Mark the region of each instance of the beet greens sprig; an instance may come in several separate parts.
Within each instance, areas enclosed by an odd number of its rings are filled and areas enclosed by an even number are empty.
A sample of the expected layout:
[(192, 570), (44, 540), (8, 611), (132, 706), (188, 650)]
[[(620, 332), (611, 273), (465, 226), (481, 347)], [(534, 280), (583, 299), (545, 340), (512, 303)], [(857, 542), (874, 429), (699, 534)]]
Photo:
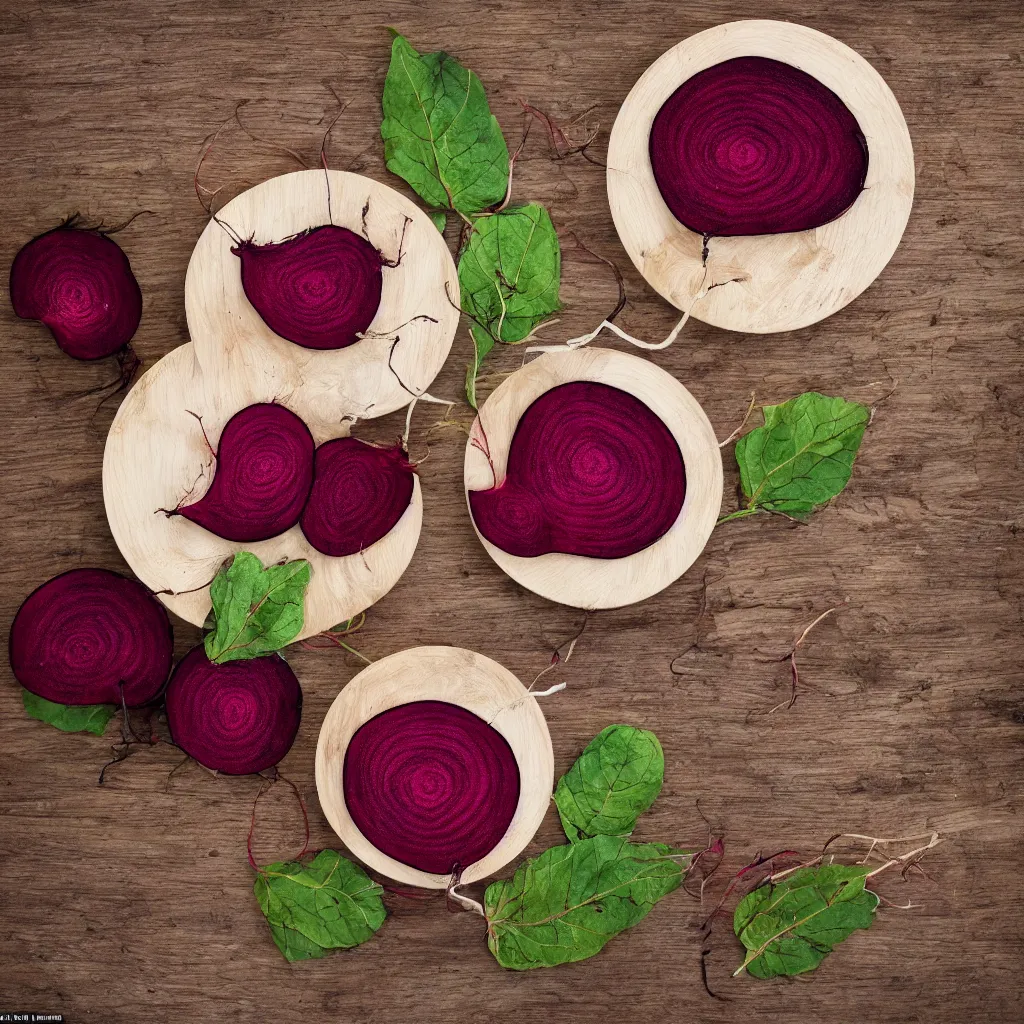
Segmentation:
[(735, 449), (744, 503), (738, 510), (721, 516), (719, 524), (758, 513), (774, 513), (801, 520), (836, 497), (844, 488), (851, 477), (853, 465), (872, 412), (867, 406), (814, 392), (808, 392), (781, 404), (763, 407), (764, 424), (738, 439)]
[[(734, 977), (744, 972), (761, 979), (800, 974), (814, 970), (837, 945), (857, 930), (871, 928), (883, 897), (866, 887), (873, 877), (897, 867), (905, 875), (926, 852), (942, 842), (936, 831), (920, 835), (887, 839), (851, 834), (838, 835), (829, 840), (820, 856), (808, 863), (769, 873), (737, 904), (733, 919), (734, 930), (745, 950), (744, 960), (734, 972)], [(828, 852), (829, 846), (841, 839), (871, 842), (866, 856), (855, 864), (839, 864)], [(897, 856), (884, 852), (899, 844), (904, 846), (924, 839), (929, 841)]]
[(382, 135), (388, 169), (406, 180), (432, 209), (431, 218), (442, 231), (449, 213), (456, 213), (463, 221), (458, 268), (462, 309), (470, 319), (474, 353), (465, 378), (468, 404), (476, 408), (476, 382), (483, 361), (496, 344), (518, 344), (526, 341), (539, 324), (559, 309), (560, 243), (546, 208), (536, 203), (511, 205), (512, 173), (518, 152), (511, 155), (478, 76), (444, 52), (420, 55), (400, 34), (393, 33), (392, 56), (384, 87)]

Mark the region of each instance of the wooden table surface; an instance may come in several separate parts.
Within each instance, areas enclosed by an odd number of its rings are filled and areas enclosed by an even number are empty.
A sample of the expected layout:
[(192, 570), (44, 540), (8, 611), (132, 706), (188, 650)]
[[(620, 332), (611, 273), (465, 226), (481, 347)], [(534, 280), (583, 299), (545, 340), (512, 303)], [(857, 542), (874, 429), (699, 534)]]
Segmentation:
[[(884, 75), (904, 108), (917, 155), (917, 198), (902, 245), (875, 285), (828, 321), (795, 333), (747, 338), (692, 322), (675, 346), (652, 356), (701, 400), (721, 437), (738, 424), (751, 392), (772, 403), (812, 388), (879, 404), (846, 493), (804, 527), (762, 516), (721, 526), (686, 577), (647, 603), (591, 616), (571, 663), (546, 678), (569, 686), (545, 704), (560, 773), (600, 728), (621, 720), (657, 730), (667, 753), (666, 787), (637, 834), (699, 847), (708, 837), (703, 814), (725, 841), (726, 864), (710, 883), (704, 908), (757, 852), (793, 848), (811, 855), (836, 831), (892, 836), (938, 829), (947, 840), (925, 862), (928, 877), (888, 878), (880, 891), (913, 910), (885, 909), (802, 983), (729, 978), (741, 955), (726, 915), (714, 921), (708, 965), (711, 987), (730, 1001), (711, 1000), (700, 982), (700, 905), (680, 892), (588, 963), (525, 974), (502, 972), (487, 952), (479, 918), (446, 913), (442, 900), (387, 897), (391, 917), (365, 947), (290, 967), (275, 949), (254, 899), (244, 843), (258, 779), (214, 777), (163, 745), (141, 751), (95, 784), (112, 736), (65, 735), (26, 717), (8, 671), (0, 692), (0, 1011), (64, 1012), (66, 1021), (544, 1021), (1018, 1021), (1024, 986), (1019, 788), (1024, 772), (1021, 642), (1022, 344), (1022, 13), (1018, 2), (860, 3), (766, 2), (757, 14), (807, 23), (852, 45)], [(332, 136), (331, 164), (405, 187), (384, 171), (378, 129), (390, 23), (422, 50), (448, 48), (480, 74), (508, 139), (521, 135), (520, 97), (565, 121), (591, 108), (600, 158), (617, 108), (640, 73), (678, 38), (755, 11), (744, 3), (423, 1), (373, 4), (192, 1), (14, 3), (1, 12), (0, 130), (4, 159), (0, 263), (8, 264), (23, 241), (76, 210), (110, 223), (150, 210), (120, 236), (146, 297), (136, 346), (147, 365), (188, 339), (182, 299), (186, 262), (205, 221), (191, 184), (200, 144), (239, 104), (251, 134), (293, 148), (313, 164), (337, 95), (349, 104)], [(26, 593), (52, 575), (79, 565), (125, 568), (105, 525), (100, 465), (111, 409), (78, 394), (109, 379), (113, 367), (67, 360), (40, 326), (18, 321), (2, 300), (3, 619), (5, 629)], [(461, 434), (426, 430), (437, 413), (418, 411), (412, 451), (421, 455), (426, 524), (408, 573), (370, 613), (356, 644), (371, 659), (417, 644), (453, 643), (483, 652), (529, 681), (580, 627), (582, 614), (526, 593), (496, 569), (474, 536), (463, 505)], [(517, 167), (516, 197), (547, 203), (564, 243), (562, 339), (592, 328), (616, 302), (612, 273), (573, 251), (570, 232), (623, 268), (630, 302), (619, 323), (646, 338), (661, 338), (677, 318), (629, 266), (608, 215), (603, 168), (578, 157), (556, 162), (536, 129)], [(297, 651), (292, 661), (306, 693), (302, 730), (283, 767), (310, 801), (314, 849), (333, 841), (316, 801), (312, 759), (322, 715), (359, 665), (350, 655)], [(297, 164), (235, 128), (223, 132), (207, 181), (229, 194)], [(263, 798), (255, 848), (262, 861), (291, 854), (302, 840), (296, 806), (283, 785)], [(802, 695), (792, 709), (763, 714), (789, 694), (788, 666), (777, 661), (815, 615), (843, 600), (849, 603), (818, 627), (801, 652)], [(470, 345), (464, 329), (432, 393), (458, 396)], [(530, 849), (535, 854), (561, 837), (553, 810)], [(400, 414), (369, 425), (363, 436), (395, 436)], [(179, 654), (199, 639), (196, 628), (175, 623)], [(506, 349), (492, 359), (495, 370), (514, 369), (521, 355)], [(736, 469), (727, 453), (726, 502), (733, 502)]]

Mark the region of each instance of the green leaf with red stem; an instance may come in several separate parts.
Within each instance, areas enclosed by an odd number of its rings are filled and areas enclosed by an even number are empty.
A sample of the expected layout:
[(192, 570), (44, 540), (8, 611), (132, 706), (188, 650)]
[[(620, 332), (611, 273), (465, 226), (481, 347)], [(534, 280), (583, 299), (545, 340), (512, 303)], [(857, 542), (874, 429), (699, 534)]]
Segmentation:
[(596, 835), (627, 837), (632, 833), (640, 816), (651, 806), (661, 790), (664, 778), (664, 755), (659, 741), (653, 732), (626, 725), (613, 725), (606, 728), (593, 739), (570, 769), (558, 782), (553, 797), (565, 832), (571, 843)]
[(496, 343), (517, 344), (525, 340), (538, 324), (561, 308), (559, 296), (561, 260), (559, 241), (547, 210), (538, 203), (508, 207), (492, 215), (474, 218), (468, 241), (460, 254), (458, 268), (462, 308), (472, 320), (471, 331), (474, 343), (474, 360), (467, 371), (466, 392), (470, 405), (476, 408), (475, 382), (483, 360)]
[(599, 952), (610, 939), (642, 920), (659, 900), (679, 887), (693, 855), (659, 844), (632, 844), (624, 839), (601, 835), (575, 843), (553, 848), (519, 866), (512, 879), (492, 883), (485, 892), (484, 911), (488, 929), (488, 947), (500, 965), (512, 970), (525, 970), (585, 960)]
[(856, 930), (871, 927), (879, 901), (878, 895), (865, 888), (866, 879), (872, 869), (867, 865), (824, 864), (800, 869), (775, 882), (758, 887), (741, 900), (734, 914), (734, 931), (747, 951), (745, 959), (735, 973), (746, 971), (758, 978), (794, 975), (814, 970), (836, 945), (846, 939)]
[(721, 522), (760, 512), (776, 512), (802, 519), (838, 495), (849, 481), (855, 459), (870, 417), (869, 407), (811, 391), (782, 404), (763, 407), (764, 425), (739, 438), (735, 450), (746, 507), (721, 517)]
[(384, 118), (381, 127), (387, 168), (407, 181), (430, 207), (456, 210), (467, 216), (503, 202), (508, 188), (509, 152), (499, 126), (490, 110), (485, 92), (478, 76), (444, 52), (420, 55), (401, 34), (394, 34), (390, 66), (385, 79), (382, 102)]

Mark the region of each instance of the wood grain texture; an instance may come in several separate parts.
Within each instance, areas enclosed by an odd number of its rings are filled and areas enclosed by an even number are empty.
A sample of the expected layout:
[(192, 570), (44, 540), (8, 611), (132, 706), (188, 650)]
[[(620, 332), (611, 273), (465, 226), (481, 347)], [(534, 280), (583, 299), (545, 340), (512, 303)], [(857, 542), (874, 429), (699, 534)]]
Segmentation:
[(510, 446), (519, 421), (533, 403), (551, 388), (579, 380), (597, 381), (632, 394), (657, 415), (675, 438), (685, 464), (686, 488), (682, 509), (668, 531), (651, 545), (631, 555), (613, 559), (597, 559), (557, 552), (529, 558), (512, 555), (485, 539), (473, 525), (484, 548), (511, 578), (540, 596), (572, 607), (589, 610), (617, 608), (644, 600), (676, 581), (698, 558), (714, 528), (722, 505), (722, 460), (715, 432), (697, 401), (678, 380), (643, 358), (595, 346), (571, 351), (544, 353), (506, 379), (486, 400), (474, 422), (465, 448), (464, 477), (468, 509), (469, 492), (500, 485), (505, 479)]
[[(722, 24), (679, 42), (647, 69), (627, 96), (617, 116), (609, 141), (607, 181), (610, 207), (622, 244), (646, 280), (666, 299), (706, 323), (733, 331), (771, 333), (809, 327), (846, 305), (870, 285), (892, 257), (907, 224), (914, 194), (914, 154), (904, 115), (886, 82), (861, 55), (832, 37), (808, 27), (763, 19)], [(745, 56), (766, 57), (795, 65), (837, 94), (856, 119), (869, 145), (869, 162), (863, 190), (845, 214), (818, 228), (785, 234), (712, 238), (705, 247), (704, 237), (678, 223), (661, 196), (651, 166), (648, 137), (656, 114), (676, 89), (692, 76), (726, 60)]]
[[(309, 403), (306, 390), (280, 393), (275, 374), (214, 374), (199, 364), (193, 342), (173, 350), (146, 371), (117, 411), (105, 444), (102, 482), (105, 510), (112, 535), (133, 572), (156, 593), (169, 610), (196, 627), (203, 624), (211, 608), (210, 584), (227, 558), (241, 550), (251, 551), (266, 565), (283, 560), (307, 559), (313, 574), (305, 595), (303, 627), (296, 637), (299, 641), (352, 619), (389, 591), (408, 567), (420, 535), (423, 511), (421, 483), (414, 475), (412, 499), (397, 523), (385, 536), (358, 553), (342, 557), (325, 556), (307, 540), (299, 524), (277, 536), (259, 542), (241, 543), (221, 538), (183, 516), (163, 513), (200, 500), (214, 480), (218, 465), (207, 444), (216, 449), (223, 429), (234, 414), (255, 403), (277, 401), (305, 420), (317, 444), (350, 434), (350, 423), (342, 417), (331, 417), (324, 404)], [(253, 364), (276, 365), (262, 355)]]
[[(854, 302), (811, 329), (754, 338), (691, 322), (679, 343), (649, 358), (686, 383), (722, 437), (741, 420), (750, 392), (772, 403), (812, 388), (868, 402), (880, 400), (846, 492), (805, 527), (756, 516), (718, 528), (691, 573), (646, 603), (591, 615), (571, 661), (542, 680), (570, 685), (545, 707), (559, 775), (602, 727), (620, 720), (656, 730), (666, 750), (666, 785), (637, 836), (701, 846), (708, 832), (699, 810), (724, 833), (728, 862), (708, 887), (706, 905), (754, 854), (793, 847), (812, 855), (834, 830), (904, 835), (936, 827), (950, 838), (924, 864), (932, 879), (884, 880), (883, 895), (917, 904), (850, 938), (807, 982), (767, 983), (728, 977), (742, 957), (726, 917), (714, 922), (709, 982), (732, 1002), (711, 1001), (699, 983), (699, 905), (678, 892), (591, 961), (550, 971), (506, 974), (489, 958), (478, 918), (445, 913), (443, 900), (386, 896), (392, 914), (373, 941), (358, 949), (289, 968), (273, 945), (253, 897), (244, 846), (257, 779), (212, 778), (165, 746), (141, 751), (94, 785), (108, 746), (27, 720), (9, 675), (0, 687), (0, 1002), (104, 1024), (302, 1020), (439, 1024), (474, 1021), (562, 1024), (613, 1016), (617, 1022), (1016, 1022), (1023, 994), (1024, 886), (1019, 865), (1024, 754), (1022, 515), (1024, 197), (1021, 86), (1023, 16), (1017, 0), (813, 3), (767, 0), (757, 13), (812, 25), (855, 48), (881, 72), (901, 104), (916, 148), (917, 192), (906, 235), (884, 273)], [(135, 344), (148, 365), (188, 339), (182, 295), (186, 265), (206, 221), (191, 188), (202, 140), (248, 99), (240, 115), (252, 134), (295, 148), (312, 166), (339, 96), (351, 102), (331, 136), (330, 163), (402, 188), (383, 168), (379, 98), (388, 59), (387, 23), (401, 27), (420, 50), (449, 47), (481, 76), (507, 137), (518, 144), (522, 98), (565, 122), (592, 106), (603, 131), (589, 154), (603, 160), (608, 128), (637, 77), (673, 42), (752, 10), (735, 0), (480, 3), (476, 1), (281, 3), (174, 0), (14, 3), (1, 12), (0, 104), (5, 180), (0, 236), (4, 266), (27, 239), (77, 209), (113, 224), (142, 208), (154, 210), (119, 235), (142, 285), (145, 312)], [(37, 583), (80, 564), (124, 569), (102, 510), (101, 465), (110, 410), (75, 394), (114, 378), (114, 367), (68, 361), (39, 326), (16, 320), (2, 295), (3, 624)], [(374, 659), (420, 644), (455, 644), (485, 653), (528, 682), (580, 627), (583, 615), (526, 592), (502, 573), (479, 544), (465, 510), (461, 434), (431, 427), (439, 411), (417, 408), (412, 455), (423, 455), (424, 531), (409, 569), (350, 641)], [(552, 161), (539, 123), (518, 162), (514, 196), (547, 204), (564, 242), (562, 321), (544, 340), (582, 335), (613, 309), (617, 293), (612, 273), (574, 246), (570, 233), (622, 267), (631, 303), (617, 322), (638, 337), (663, 337), (679, 315), (645, 284), (616, 239), (601, 168), (579, 156)], [(342, 652), (298, 651), (291, 660), (305, 690), (303, 728), (282, 768), (311, 800), (314, 848), (337, 841), (315, 802), (313, 763), (319, 725), (338, 692), (362, 665)], [(230, 194), (297, 165), (233, 129), (207, 183)], [(263, 796), (253, 851), (263, 864), (300, 848), (301, 822), (285, 785)], [(819, 626), (799, 653), (803, 691), (792, 710), (763, 715), (790, 692), (783, 656), (813, 617), (845, 597), (850, 603)], [(432, 394), (458, 397), (471, 350), (464, 323)], [(403, 429), (400, 413), (356, 427), (358, 436), (392, 441)], [(552, 809), (527, 852), (535, 854), (564, 837)], [(486, 366), (514, 371), (522, 352), (500, 349)], [(175, 622), (178, 654), (198, 641), (198, 629)], [(738, 480), (727, 452), (727, 495)]]
[(383, 712), (414, 701), (441, 701), (463, 707), (486, 721), (506, 739), (520, 769), (520, 794), (515, 813), (504, 837), (484, 858), (466, 866), (459, 877), (467, 885), (500, 871), (528, 846), (547, 811), (553, 788), (553, 753), (549, 732), (537, 698), (529, 695), (523, 684), (502, 665), (475, 652), (449, 646), (428, 646), (399, 651), (362, 670), (338, 695), (323, 721), (317, 744), (315, 773), (318, 798), (323, 812), (348, 849), (373, 870), (405, 884), (445, 890), (452, 877), (428, 873), (395, 860), (374, 847), (353, 822), (344, 799), (344, 757), (353, 736), (362, 725)]

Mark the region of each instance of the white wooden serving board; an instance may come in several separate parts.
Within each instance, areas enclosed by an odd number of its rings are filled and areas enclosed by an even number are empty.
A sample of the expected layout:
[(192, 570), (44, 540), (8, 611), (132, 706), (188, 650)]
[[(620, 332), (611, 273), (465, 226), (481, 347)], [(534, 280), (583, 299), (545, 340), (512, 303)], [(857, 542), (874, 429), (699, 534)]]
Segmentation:
[[(321, 632), (365, 610), (392, 588), (409, 564), (419, 538), (422, 519), (422, 495), (417, 477), (410, 506), (388, 535), (358, 554), (339, 558), (322, 555), (307, 542), (298, 525), (278, 537), (246, 545), (222, 539), (182, 516), (166, 517), (159, 509), (174, 509), (191, 490), (194, 501), (203, 496), (216, 468), (203, 436), (204, 428), (215, 450), (223, 427), (236, 412), (252, 403), (276, 401), (304, 418), (318, 444), (349, 433), (350, 426), (321, 405), (306, 406), (304, 390), (281, 390), (278, 379), (229, 374), (212, 377), (201, 370), (192, 343), (173, 350), (143, 374), (120, 406), (107, 437), (103, 467), (103, 494), (108, 521), (118, 547), (135, 574), (171, 611), (195, 625), (202, 625), (210, 609), (209, 584), (225, 559), (241, 548), (255, 553), (264, 563), (305, 558), (312, 564), (312, 577), (305, 597), (305, 624), (297, 640)], [(201, 425), (190, 412), (203, 417)]]
[(351, 852), (370, 868), (400, 882), (433, 889), (445, 889), (453, 879), (417, 870), (382, 853), (356, 828), (344, 801), (343, 772), (345, 753), (353, 734), (368, 720), (389, 709), (415, 701), (434, 700), (459, 705), (487, 721), (509, 742), (520, 770), (520, 798), (512, 821), (502, 840), (485, 857), (462, 870), (461, 881), (468, 884), (495, 873), (520, 854), (536, 834), (551, 801), (554, 778), (553, 752), (546, 721), (537, 701), (514, 675), (490, 658), (459, 647), (428, 646), (404, 650), (374, 663), (352, 679), (336, 698), (323, 722), (316, 752), (316, 782), (320, 804), (330, 824)]
[[(631, 89), (614, 122), (608, 150), (607, 187), (612, 214), (621, 242), (644, 279), (673, 305), (714, 326), (749, 333), (768, 333), (798, 329), (819, 322), (850, 302), (872, 283), (894, 254), (910, 216), (915, 184), (914, 156), (908, 129), (899, 104), (880, 74), (859, 53), (819, 31), (785, 21), (753, 20), (721, 24), (678, 43), (652, 64)], [(870, 151), (865, 188), (846, 214), (819, 228), (786, 234), (710, 238), (707, 268), (702, 263), (703, 237), (678, 222), (666, 205), (655, 182), (649, 154), (649, 137), (654, 117), (671, 94), (695, 73), (739, 56), (760, 56), (783, 61), (808, 73), (839, 96), (859, 122)], [(695, 301), (702, 288), (713, 288)]]
[[(559, 553), (530, 557), (512, 556), (476, 533), (493, 560), (513, 579), (531, 591), (556, 602), (589, 610), (618, 607), (641, 601), (664, 589), (682, 575), (701, 553), (720, 514), (723, 495), (723, 468), (716, 435), (701, 407), (681, 383), (659, 367), (638, 356), (592, 347), (544, 354), (508, 377), (487, 399), (474, 422), (465, 454), (464, 479), (468, 506), (468, 491), (486, 489), (504, 480), (510, 443), (520, 418), (538, 397), (555, 386), (581, 380), (600, 382), (626, 391), (644, 403), (665, 423), (679, 445), (686, 471), (686, 492), (681, 512), (668, 532), (650, 546), (625, 558), (603, 559)], [(497, 480), (493, 479), (490, 462), (473, 442), (473, 437), (483, 439), (489, 449)]]
[[(367, 337), (341, 350), (320, 351), (303, 348), (274, 334), (254, 309), (242, 289), (240, 259), (231, 252), (234, 242), (224, 227), (211, 220), (201, 235), (190, 260), (185, 280), (185, 304), (189, 331), (202, 372), (215, 380), (244, 380), (253, 388), (292, 396), (307, 416), (372, 418), (395, 411), (428, 388), (448, 356), (459, 319), (459, 287), (456, 268), (442, 236), (424, 212), (394, 189), (364, 176), (340, 171), (306, 170), (274, 177), (233, 198), (216, 215), (240, 237), (262, 243), (280, 241), (307, 229), (332, 222), (361, 234), (364, 205), (368, 238), (388, 259), (395, 259), (405, 230), (400, 266), (384, 269), (380, 308), (367, 332), (386, 336)], [(436, 320), (406, 322), (424, 314)], [(328, 211), (328, 178), (330, 183), (330, 217)], [(392, 348), (395, 333), (401, 340)]]

